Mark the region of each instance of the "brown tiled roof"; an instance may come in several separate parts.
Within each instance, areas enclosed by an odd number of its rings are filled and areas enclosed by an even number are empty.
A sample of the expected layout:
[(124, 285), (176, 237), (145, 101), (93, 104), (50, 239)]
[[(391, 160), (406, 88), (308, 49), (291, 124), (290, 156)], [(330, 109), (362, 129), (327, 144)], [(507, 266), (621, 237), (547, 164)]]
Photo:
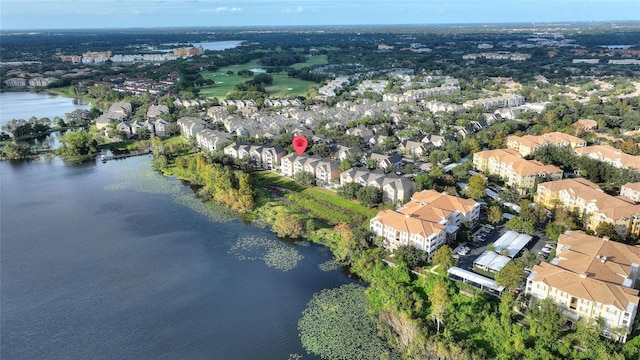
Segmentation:
[(379, 213), (378, 214), (375, 219), (384, 225), (388, 226), (399, 231), (405, 232), (413, 234), (418, 234), (424, 237), (426, 237), (432, 234), (437, 234), (446, 229), (446, 226), (400, 213), (390, 210), (386, 210)]
[(596, 128), (598, 125), (597, 121), (596, 120), (588, 119), (579, 119), (579, 120), (575, 122), (572, 126), (577, 127), (582, 127), (586, 129), (592, 128)]
[(415, 202), (428, 204), (430, 207), (444, 210), (452, 212), (457, 211), (466, 213), (472, 211), (477, 202), (471, 199), (466, 199), (444, 193), (440, 193), (434, 190), (426, 190), (414, 193), (414, 194), (410, 199)]
[(526, 176), (543, 173), (562, 173), (561, 169), (552, 165), (544, 165), (537, 161), (523, 159), (515, 150), (509, 149), (496, 149), (494, 150), (489, 150), (476, 153), (473, 156), (478, 156), (484, 159), (495, 158), (498, 162), (510, 165), (515, 173), (521, 176)]
[(562, 191), (567, 191), (574, 197), (584, 200), (585, 202), (594, 204), (598, 210), (609, 218), (613, 220), (619, 219), (635, 215), (640, 215), (640, 205), (636, 205), (627, 199), (622, 198), (609, 195), (603, 191), (595, 184), (583, 178), (576, 178), (574, 179), (568, 179), (552, 181), (539, 184), (539, 188), (543, 188), (555, 193)]
[(640, 191), (640, 182), (637, 182), (633, 183), (629, 182), (623, 185), (623, 187), (625, 187), (635, 191)]
[(579, 155), (591, 156), (593, 153), (597, 159), (605, 159), (612, 162), (619, 162), (623, 167), (635, 170), (640, 170), (640, 156), (635, 156), (629, 155), (609, 145), (594, 145), (575, 149), (575, 152)]
[(536, 273), (533, 280), (542, 282), (559, 290), (577, 297), (603, 304), (610, 304), (625, 312), (629, 302), (636, 304), (640, 301), (638, 294), (638, 290), (623, 287), (619, 285), (606, 282), (589, 276), (583, 277), (579, 274), (545, 262), (543, 262), (533, 267), (532, 271)]
[(427, 190), (414, 193), (410, 202), (406, 203), (399, 211), (387, 210), (379, 212), (373, 221), (378, 221), (385, 225), (400, 231), (419, 234), (423, 236), (428, 236), (432, 234), (437, 234), (446, 229), (446, 225), (439, 224), (455, 211), (466, 213), (472, 211), (477, 203), (473, 200), (461, 198), (432, 190)]
[(599, 280), (616, 284), (621, 284), (624, 279), (629, 276), (631, 269), (633, 263), (640, 265), (640, 246), (633, 246), (589, 235), (581, 231), (570, 231), (559, 236), (558, 243), (558, 255), (560, 259), (558, 266), (562, 267), (576, 273), (585, 273)]
[(510, 136), (506, 139), (509, 141), (514, 141), (531, 148), (542, 146), (546, 144), (556, 145), (560, 145), (566, 142), (573, 144), (578, 144), (583, 142), (583, 140), (577, 137), (567, 134), (560, 132), (552, 132), (544, 134), (537, 136), (529, 135), (525, 135), (521, 137), (515, 136)]

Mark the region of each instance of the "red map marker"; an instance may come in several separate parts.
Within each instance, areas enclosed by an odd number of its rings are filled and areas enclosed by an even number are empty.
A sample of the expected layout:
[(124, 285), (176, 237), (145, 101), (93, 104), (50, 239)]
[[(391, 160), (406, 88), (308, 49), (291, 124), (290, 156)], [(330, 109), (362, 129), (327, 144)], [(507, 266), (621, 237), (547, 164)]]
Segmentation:
[(303, 154), (307, 147), (308, 143), (308, 141), (305, 136), (301, 135), (298, 135), (293, 138), (292, 143), (293, 148), (295, 151), (299, 156)]

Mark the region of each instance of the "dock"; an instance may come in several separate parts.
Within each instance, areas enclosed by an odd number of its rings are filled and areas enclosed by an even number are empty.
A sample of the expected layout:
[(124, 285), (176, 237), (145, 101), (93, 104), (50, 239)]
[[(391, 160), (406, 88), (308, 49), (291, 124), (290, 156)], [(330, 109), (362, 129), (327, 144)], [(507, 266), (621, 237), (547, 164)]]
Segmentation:
[(147, 149), (143, 151), (138, 151), (130, 152), (125, 154), (111, 155), (102, 155), (100, 156), (100, 160), (104, 163), (108, 162), (106, 161), (125, 159), (131, 157), (148, 155), (151, 154), (151, 149)]

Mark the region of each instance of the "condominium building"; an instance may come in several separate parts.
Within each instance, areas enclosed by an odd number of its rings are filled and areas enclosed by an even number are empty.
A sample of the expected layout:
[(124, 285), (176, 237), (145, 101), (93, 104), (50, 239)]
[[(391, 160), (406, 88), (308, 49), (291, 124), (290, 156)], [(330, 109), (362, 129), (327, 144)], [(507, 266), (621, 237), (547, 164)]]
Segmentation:
[(234, 142), (224, 148), (224, 154), (236, 160), (241, 159), (249, 158), (253, 159), (257, 168), (270, 169), (272, 170), (276, 168), (282, 157), (286, 155), (286, 151), (280, 146), (245, 144), (239, 144)]
[(531, 135), (517, 136), (509, 136), (506, 143), (507, 147), (516, 151), (523, 157), (530, 155), (537, 150), (545, 146), (569, 146), (573, 148), (583, 147), (587, 145), (586, 141), (574, 136), (559, 132), (553, 132), (535, 136)]
[(432, 190), (427, 190), (413, 194), (410, 201), (397, 211), (387, 210), (379, 212), (370, 222), (370, 229), (378, 236), (384, 237), (384, 247), (392, 251), (403, 245), (409, 245), (428, 253), (429, 257), (441, 246), (449, 240), (453, 239), (462, 224), (470, 226), (479, 218), (480, 204), (473, 200), (461, 198)]
[(523, 159), (515, 150), (509, 149), (497, 149), (474, 153), (473, 160), (474, 168), (490, 175), (496, 175), (503, 179), (506, 184), (521, 191), (534, 189), (538, 178), (542, 178), (555, 180), (562, 178), (563, 172), (560, 168), (552, 165), (545, 165), (537, 161)]
[(556, 257), (549, 263), (543, 262), (533, 267), (530, 275), (527, 280), (526, 293), (538, 299), (550, 299), (562, 308), (564, 314), (574, 321), (581, 319), (604, 319), (604, 334), (622, 342), (626, 341), (627, 335), (631, 332), (640, 299), (638, 293), (640, 262), (640, 246), (632, 246), (602, 238), (588, 235), (580, 231), (568, 231), (559, 236)]
[(584, 217), (586, 227), (591, 230), (596, 229), (599, 224), (603, 222), (613, 224), (617, 233), (622, 236), (635, 235), (640, 235), (640, 205), (636, 205), (633, 201), (622, 197), (617, 197), (607, 194), (595, 184), (583, 178), (576, 178), (547, 182), (538, 184), (537, 191), (533, 201), (549, 209), (560, 207), (573, 211)]
[(576, 154), (589, 157), (595, 159), (608, 163), (617, 168), (624, 168), (636, 171), (640, 171), (640, 156), (633, 156), (625, 153), (609, 145), (595, 145), (575, 149)]
[(636, 202), (640, 202), (640, 182), (632, 183), (628, 183), (624, 184), (621, 188), (620, 195), (629, 199)]

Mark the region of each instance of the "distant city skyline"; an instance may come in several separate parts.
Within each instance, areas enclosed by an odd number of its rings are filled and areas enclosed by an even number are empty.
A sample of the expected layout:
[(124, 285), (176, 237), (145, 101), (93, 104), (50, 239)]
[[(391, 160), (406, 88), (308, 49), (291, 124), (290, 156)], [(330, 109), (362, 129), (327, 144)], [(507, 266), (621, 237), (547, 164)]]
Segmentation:
[(640, 20), (640, 1), (636, 0), (402, 0), (171, 0), (3, 0), (0, 4), (0, 30), (124, 28), (234, 26), (323, 25), (389, 25), (412, 24), (474, 24), (597, 21), (617, 21)]

